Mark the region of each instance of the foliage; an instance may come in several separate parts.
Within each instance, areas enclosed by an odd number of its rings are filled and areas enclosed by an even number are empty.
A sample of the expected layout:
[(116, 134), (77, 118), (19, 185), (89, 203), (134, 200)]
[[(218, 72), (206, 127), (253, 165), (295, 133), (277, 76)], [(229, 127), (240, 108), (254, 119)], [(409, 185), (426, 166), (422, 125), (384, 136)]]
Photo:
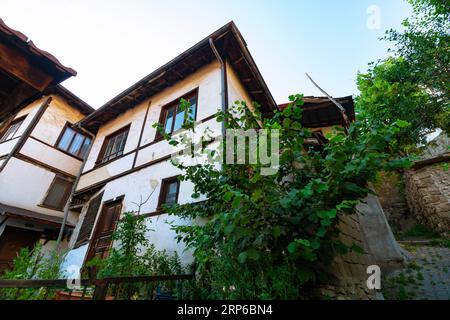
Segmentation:
[[(214, 161), (189, 166), (182, 161), (173, 161), (174, 165), (185, 172), (179, 179), (191, 181), (194, 185), (193, 198), (206, 198), (196, 203), (168, 206), (164, 207), (170, 214), (192, 220), (205, 222), (188, 225), (173, 225), (179, 241), (184, 241), (194, 253), (198, 273), (197, 288), (192, 293), (192, 298), (249, 299), (293, 299), (307, 297), (308, 289), (317, 281), (326, 276), (324, 270), (336, 252), (343, 253), (353, 250), (360, 252), (360, 248), (355, 245), (348, 247), (336, 239), (338, 234), (337, 223), (340, 215), (353, 213), (358, 200), (368, 195), (367, 184), (374, 179), (377, 171), (403, 167), (409, 165), (409, 160), (392, 157), (398, 146), (396, 137), (407, 124), (403, 121), (398, 121), (389, 126), (369, 127), (366, 122), (357, 122), (352, 125), (347, 136), (341, 128), (337, 128), (322, 152), (304, 148), (305, 139), (312, 137), (311, 131), (301, 126), (302, 106), (302, 95), (290, 96), (291, 103), (283, 112), (276, 111), (273, 117), (264, 120), (256, 103), (251, 109), (243, 102), (237, 102), (226, 113), (217, 113), (217, 121), (225, 123), (227, 129), (254, 129), (260, 125), (260, 129), (267, 129), (271, 136), (275, 129), (279, 130), (280, 148), (278, 171), (273, 175), (260, 174), (264, 166), (259, 160), (256, 164), (235, 165), (223, 164), (220, 169)], [(196, 157), (206, 151), (216, 161), (220, 156), (217, 151), (207, 149), (208, 143), (203, 142), (200, 149), (191, 156)], [(183, 145), (192, 150), (192, 145), (184, 143), (179, 136), (166, 136), (169, 143), (175, 146)], [(184, 128), (194, 132), (193, 124), (187, 119)], [(260, 138), (259, 148), (267, 147)], [(163, 128), (156, 124), (159, 131), (163, 134)]]
[(399, 142), (404, 151), (408, 152), (414, 150), (415, 146), (420, 143), (424, 143), (426, 135), (438, 128), (441, 127), (441, 120), (445, 111), (444, 105), (440, 103), (434, 103), (432, 98), (422, 86), (412, 76), (409, 65), (404, 58), (390, 58), (380, 63), (373, 65), (366, 74), (358, 74), (357, 81), (358, 88), (361, 93), (355, 100), (360, 119), (366, 119), (369, 125), (373, 126), (377, 126), (381, 124), (390, 125), (399, 119), (407, 121), (411, 124), (399, 137)]
[(388, 30), (384, 38), (395, 43), (394, 51), (397, 55), (405, 58), (408, 63), (413, 77), (417, 77), (417, 82), (432, 91), (433, 95), (443, 100), (442, 102), (448, 105), (449, 101), (450, 65), (450, 2), (443, 0), (409, 0), (413, 8), (413, 16), (402, 23), (406, 30), (402, 32), (392, 30)]
[[(64, 260), (65, 252), (50, 251), (46, 255), (42, 248), (42, 244), (38, 243), (31, 251), (27, 248), (21, 248), (17, 256), (14, 260), (12, 269), (6, 272), (2, 278), (3, 279), (15, 280), (24, 279), (38, 279), (42, 280), (51, 279), (58, 279), (62, 277), (61, 266)], [(0, 300), (32, 300), (51, 299), (55, 293), (47, 288), (31, 288), (27, 289), (14, 288), (10, 289), (4, 289), (0, 290)]]
[[(112, 237), (116, 245), (111, 249), (107, 258), (103, 260), (95, 258), (88, 262), (85, 266), (97, 269), (97, 278), (128, 276), (163, 275), (175, 275), (186, 274), (187, 268), (183, 267), (176, 251), (173, 255), (167, 254), (166, 250), (157, 250), (154, 245), (149, 243), (147, 233), (151, 231), (146, 225), (144, 216), (135, 214), (134, 212), (125, 212), (118, 224), (118, 226)], [(164, 285), (160, 284), (131, 284), (123, 286), (120, 292), (115, 294), (120, 298), (121, 296), (130, 297), (130, 292), (136, 293), (137, 292), (147, 291), (154, 292), (157, 288), (177, 294), (176, 293), (176, 284), (172, 281), (167, 281)]]
[(430, 230), (425, 226), (418, 224), (416, 224), (401, 234), (400, 234), (398, 238), (399, 240), (418, 239), (435, 239), (440, 237), (440, 235)]
[(413, 16), (403, 22), (404, 31), (388, 30), (384, 39), (394, 43), (393, 56), (371, 65), (367, 73), (358, 75), (357, 82), (361, 94), (356, 100), (357, 109), (364, 118), (374, 126), (380, 123), (391, 124), (398, 119), (409, 121), (411, 125), (400, 138), (400, 142), (406, 152), (412, 151), (417, 144), (424, 143), (426, 135), (439, 127), (450, 134), (450, 105), (449, 100), (450, 68), (450, 6), (448, 1), (434, 0), (408, 0), (413, 6)]

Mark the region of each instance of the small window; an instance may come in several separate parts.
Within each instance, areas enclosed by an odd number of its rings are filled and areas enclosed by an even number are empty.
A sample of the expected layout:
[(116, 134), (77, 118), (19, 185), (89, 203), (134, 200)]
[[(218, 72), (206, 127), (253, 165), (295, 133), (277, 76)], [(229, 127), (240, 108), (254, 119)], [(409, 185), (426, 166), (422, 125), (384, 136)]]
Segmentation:
[[(183, 125), (187, 119), (195, 121), (196, 120), (197, 104), (197, 90), (196, 92), (191, 93), (164, 107), (163, 108), (161, 113), (160, 122), (164, 127), (165, 133), (170, 134), (182, 128)], [(180, 104), (180, 101), (182, 98), (188, 101), (191, 105), (187, 113), (179, 108)], [(160, 137), (159, 133), (156, 137)]]
[(58, 148), (75, 156), (81, 159), (85, 159), (87, 155), (88, 150), (91, 143), (91, 139), (87, 136), (80, 132), (70, 127), (70, 125), (66, 125), (60, 138), (57, 144)]
[(112, 160), (122, 155), (123, 155), (124, 150), (129, 130), (129, 126), (125, 127), (105, 138), (97, 163), (98, 164), (104, 163)]
[(162, 181), (160, 194), (158, 207), (160, 210), (163, 205), (169, 205), (176, 204), (178, 201), (178, 197), (180, 184), (180, 180), (176, 177), (172, 177), (172, 178), (163, 179)]
[(25, 118), (26, 117), (22, 117), (12, 121), (9, 125), (4, 133), (1, 137), (0, 139), (0, 143), (3, 142), (7, 141), (13, 138), (16, 133), (20, 127), (23, 122)]
[(63, 210), (70, 195), (73, 186), (73, 182), (61, 177), (56, 176), (52, 183), (42, 204), (42, 206), (57, 210)]

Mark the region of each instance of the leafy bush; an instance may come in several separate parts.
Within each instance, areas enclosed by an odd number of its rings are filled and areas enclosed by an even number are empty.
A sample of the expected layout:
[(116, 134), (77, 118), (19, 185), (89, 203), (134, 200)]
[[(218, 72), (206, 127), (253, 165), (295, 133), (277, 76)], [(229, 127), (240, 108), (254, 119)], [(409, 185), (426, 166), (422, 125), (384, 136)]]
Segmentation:
[[(224, 163), (220, 169), (215, 161), (187, 166), (180, 160), (172, 163), (185, 173), (179, 179), (191, 181), (194, 185), (193, 199), (203, 195), (206, 200), (196, 203), (169, 206), (165, 208), (170, 214), (193, 221), (204, 220), (205, 224), (174, 225), (178, 241), (184, 241), (194, 253), (198, 274), (196, 288), (191, 292), (192, 298), (213, 299), (289, 299), (308, 298), (313, 285), (326, 277), (327, 266), (337, 252), (344, 253), (350, 250), (361, 251), (356, 245), (348, 247), (336, 239), (339, 232), (337, 224), (340, 215), (353, 213), (358, 201), (369, 193), (366, 185), (373, 180), (379, 170), (391, 170), (409, 165), (409, 159), (395, 157), (398, 145), (396, 137), (408, 124), (402, 120), (387, 126), (370, 127), (367, 122), (357, 122), (351, 125), (347, 136), (342, 128), (336, 128), (334, 134), (328, 136), (329, 142), (321, 152), (310, 148), (305, 150), (305, 140), (313, 136), (311, 131), (301, 126), (302, 108), (302, 95), (290, 96), (291, 103), (284, 111), (276, 111), (273, 117), (263, 119), (256, 103), (251, 109), (243, 102), (237, 102), (226, 113), (217, 113), (217, 121), (225, 123), (227, 129), (266, 129), (270, 134), (276, 134), (272, 129), (279, 129), (280, 149), (278, 171), (273, 175), (265, 175), (261, 173), (264, 166), (259, 158), (256, 164), (230, 165)], [(165, 135), (162, 126), (154, 125), (173, 146), (185, 146), (187, 150), (196, 150), (182, 137)], [(205, 151), (217, 160), (217, 151), (207, 150), (207, 141), (191, 157), (201, 156)], [(194, 124), (187, 119), (184, 128), (194, 132)], [(182, 108), (189, 107), (183, 101)]]
[[(189, 274), (193, 272), (189, 268), (182, 265), (179, 256), (175, 251), (171, 256), (164, 250), (157, 250), (154, 245), (149, 243), (146, 235), (150, 230), (146, 225), (144, 217), (133, 212), (125, 212), (118, 224), (117, 230), (111, 235), (116, 244), (111, 250), (107, 258), (103, 260), (95, 258), (87, 263), (85, 267), (97, 269), (97, 278), (129, 276), (164, 275), (174, 275)], [(118, 298), (137, 298), (141, 296), (146, 296), (148, 292), (155, 293), (157, 289), (162, 292), (166, 292), (177, 295), (177, 286), (175, 281), (166, 281), (159, 283), (136, 283), (123, 285), (119, 288), (115, 288), (112, 294)]]
[[(27, 248), (21, 248), (17, 256), (14, 260), (12, 269), (6, 272), (2, 278), (3, 279), (13, 280), (26, 279), (52, 280), (61, 278), (63, 275), (61, 270), (61, 266), (64, 260), (65, 252), (50, 251), (49, 253), (45, 254), (42, 250), (42, 244), (38, 243), (31, 251)], [(0, 299), (5, 300), (33, 300), (50, 299), (54, 297), (54, 291), (47, 288), (29, 288), (25, 289), (15, 288), (10, 289), (0, 289)]]

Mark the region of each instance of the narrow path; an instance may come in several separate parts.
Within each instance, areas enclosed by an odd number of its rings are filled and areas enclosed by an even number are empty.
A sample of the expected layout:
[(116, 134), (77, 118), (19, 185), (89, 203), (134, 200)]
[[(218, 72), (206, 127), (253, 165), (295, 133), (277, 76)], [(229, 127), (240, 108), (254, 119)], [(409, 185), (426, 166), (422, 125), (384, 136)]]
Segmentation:
[(411, 254), (411, 260), (405, 269), (393, 273), (385, 280), (383, 292), (386, 300), (399, 300), (409, 299), (420, 300), (450, 300), (450, 248), (442, 246), (436, 246), (415, 244), (413, 245), (403, 245), (401, 246)]

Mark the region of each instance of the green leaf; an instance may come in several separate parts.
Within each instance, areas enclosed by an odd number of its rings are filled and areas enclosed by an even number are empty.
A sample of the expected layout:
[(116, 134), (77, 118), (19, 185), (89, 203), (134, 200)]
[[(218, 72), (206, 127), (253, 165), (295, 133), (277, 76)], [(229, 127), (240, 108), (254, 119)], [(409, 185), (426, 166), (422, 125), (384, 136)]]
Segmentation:
[(237, 209), (240, 206), (241, 202), (241, 197), (239, 196), (235, 196), (232, 202), (232, 207), (233, 209)]
[(361, 255), (365, 253), (364, 252), (363, 248), (362, 248), (358, 245), (354, 243), (353, 242), (351, 249), (353, 251)]
[(325, 219), (332, 219), (336, 217), (337, 215), (337, 210), (335, 209), (330, 209), (332, 210), (323, 211), (319, 211), (317, 214), (320, 218)]
[(231, 202), (229, 201), (233, 198), (234, 194), (233, 192), (229, 191), (228, 191), (223, 195), (222, 199), (226, 202)]
[(295, 241), (293, 242), (292, 242), (288, 245), (288, 249), (289, 253), (293, 254), (294, 253), (296, 252), (298, 245)]
[(410, 123), (406, 121), (402, 120), (396, 120), (394, 124), (400, 128), (405, 128), (411, 125), (410, 124)]
[(241, 253), (240, 253), (238, 257), (238, 261), (241, 263), (245, 263), (245, 262), (247, 259), (247, 252), (245, 251)]

